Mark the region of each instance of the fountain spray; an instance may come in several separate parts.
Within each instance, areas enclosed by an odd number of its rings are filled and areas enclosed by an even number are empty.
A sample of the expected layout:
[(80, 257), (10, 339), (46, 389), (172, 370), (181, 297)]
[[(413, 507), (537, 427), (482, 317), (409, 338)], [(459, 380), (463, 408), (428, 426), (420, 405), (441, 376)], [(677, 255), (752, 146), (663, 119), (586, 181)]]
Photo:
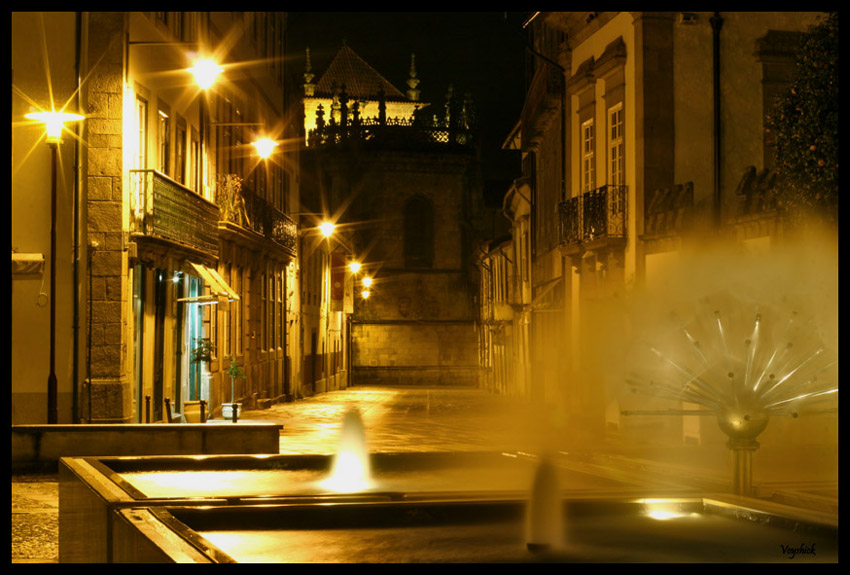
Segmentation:
[(563, 540), (563, 510), (557, 470), (549, 457), (543, 457), (539, 463), (536, 471), (527, 510), (527, 548), (532, 551), (543, 551), (552, 549), (560, 545)]
[(360, 413), (356, 408), (351, 408), (344, 416), (338, 449), (333, 459), (330, 476), (322, 482), (323, 486), (336, 492), (347, 493), (362, 491), (370, 488), (372, 484), (369, 454), (366, 442), (364, 425)]

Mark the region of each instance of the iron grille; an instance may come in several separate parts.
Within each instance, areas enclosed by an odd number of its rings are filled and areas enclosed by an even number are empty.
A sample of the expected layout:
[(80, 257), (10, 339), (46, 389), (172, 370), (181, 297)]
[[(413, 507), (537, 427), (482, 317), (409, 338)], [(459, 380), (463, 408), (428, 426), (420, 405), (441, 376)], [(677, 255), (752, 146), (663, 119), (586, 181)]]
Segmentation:
[(607, 238), (614, 239), (626, 238), (627, 186), (604, 186), (559, 203), (559, 221), (560, 245), (571, 246), (586, 242)]

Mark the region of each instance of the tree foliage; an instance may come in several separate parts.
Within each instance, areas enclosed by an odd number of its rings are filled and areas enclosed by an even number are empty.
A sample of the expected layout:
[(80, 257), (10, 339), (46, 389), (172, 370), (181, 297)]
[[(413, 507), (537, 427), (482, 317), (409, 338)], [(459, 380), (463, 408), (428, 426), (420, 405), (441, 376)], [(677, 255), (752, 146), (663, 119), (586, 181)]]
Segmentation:
[(831, 218), (837, 217), (839, 160), (838, 121), (838, 13), (830, 13), (823, 21), (809, 29), (802, 39), (796, 61), (792, 85), (779, 99), (774, 110), (767, 120), (766, 127), (772, 134), (775, 144), (775, 165), (780, 177), (780, 200), (785, 209), (791, 211), (814, 210)]

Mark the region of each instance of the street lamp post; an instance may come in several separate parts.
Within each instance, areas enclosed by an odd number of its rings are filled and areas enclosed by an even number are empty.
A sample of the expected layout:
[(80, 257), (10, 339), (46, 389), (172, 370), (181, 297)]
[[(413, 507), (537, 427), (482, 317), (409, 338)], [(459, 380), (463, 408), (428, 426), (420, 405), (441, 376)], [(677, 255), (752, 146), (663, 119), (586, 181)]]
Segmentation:
[(50, 244), (49, 341), (49, 372), (47, 384), (47, 424), (58, 424), (58, 382), (55, 370), (55, 344), (56, 324), (55, 320), (56, 312), (55, 300), (56, 286), (56, 246), (58, 155), (59, 145), (62, 141), (62, 133), (65, 123), (82, 120), (84, 116), (63, 112), (38, 112), (28, 114), (24, 117), (44, 123), (46, 130), (46, 141), (51, 151), (51, 211)]

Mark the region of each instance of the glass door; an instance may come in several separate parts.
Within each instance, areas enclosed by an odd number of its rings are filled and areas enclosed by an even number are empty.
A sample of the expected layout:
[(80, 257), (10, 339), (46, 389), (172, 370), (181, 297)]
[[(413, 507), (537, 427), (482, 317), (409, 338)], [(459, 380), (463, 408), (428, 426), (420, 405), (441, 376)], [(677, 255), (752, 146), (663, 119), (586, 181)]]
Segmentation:
[[(179, 369), (180, 377), (179, 395), (175, 402), (179, 405), (184, 401), (196, 401), (200, 399), (206, 399), (201, 392), (202, 365), (192, 361), (192, 351), (197, 345), (199, 339), (204, 337), (203, 318), (202, 306), (196, 302), (180, 302), (182, 309), (183, 325), (181, 329), (181, 351), (179, 360), (181, 364)], [(202, 293), (202, 282), (199, 278), (186, 274), (183, 285), (184, 297), (189, 298), (199, 297)]]

